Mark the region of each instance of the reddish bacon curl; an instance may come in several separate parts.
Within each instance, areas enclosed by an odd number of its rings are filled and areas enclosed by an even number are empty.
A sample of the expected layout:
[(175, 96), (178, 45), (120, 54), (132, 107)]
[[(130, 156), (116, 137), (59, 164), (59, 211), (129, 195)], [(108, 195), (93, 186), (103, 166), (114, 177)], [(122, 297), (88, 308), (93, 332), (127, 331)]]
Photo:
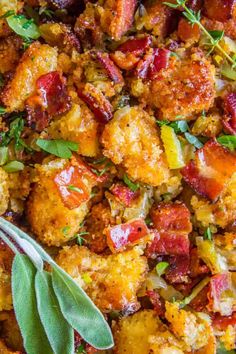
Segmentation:
[(204, 147), (198, 150), (195, 155), (195, 160), (190, 161), (181, 171), (184, 179), (197, 193), (203, 196), (208, 198), (213, 201), (217, 199), (220, 195), (226, 183), (231, 177), (236, 170), (236, 155), (233, 154), (228, 150), (214, 140), (209, 140), (204, 146)]
[(62, 77), (59, 72), (55, 71), (41, 76), (36, 82), (36, 93), (26, 100), (26, 109), (28, 113), (27, 119), (30, 126), (36, 129), (35, 130), (40, 132), (47, 127), (50, 121), (50, 118), (56, 115), (64, 113), (69, 110), (71, 106), (71, 102), (70, 97), (67, 92), (67, 90), (65, 82), (65, 78)]
[(116, 83), (122, 83), (123, 81), (123, 79), (121, 71), (119, 69), (110, 58), (109, 54), (105, 52), (97, 51), (95, 54), (98, 60), (106, 71), (110, 79)]
[(148, 257), (154, 258), (158, 255), (189, 255), (189, 244), (188, 233), (191, 233), (192, 227), (190, 220), (190, 213), (186, 206), (182, 203), (161, 203), (151, 211), (151, 216), (154, 226), (156, 230), (154, 232), (155, 236), (153, 241), (147, 248), (147, 253)]
[(117, 197), (121, 203), (123, 203), (126, 207), (130, 206), (131, 202), (139, 195), (139, 192), (134, 192), (129, 188), (123, 184), (121, 183), (115, 183), (110, 189), (110, 190), (115, 197)]
[(227, 95), (224, 101), (224, 108), (225, 114), (222, 122), (224, 127), (227, 132), (233, 135), (236, 135), (236, 93), (231, 93)]
[(105, 96), (104, 97), (103, 93), (90, 83), (86, 83), (85, 85), (81, 85), (79, 86), (77, 91), (78, 95), (89, 107), (94, 114), (94, 115), (98, 122), (105, 124), (112, 118), (112, 110), (113, 110), (112, 106)]
[(168, 67), (170, 52), (169, 50), (160, 48), (154, 48), (150, 50), (138, 64), (136, 68), (135, 72), (137, 76), (144, 79), (148, 79), (152, 80), (156, 78), (161, 70), (166, 68)]
[(137, 219), (126, 223), (117, 225), (106, 230), (107, 240), (108, 245), (112, 252), (117, 252), (121, 251), (127, 246), (130, 244), (134, 245), (150, 233), (143, 219)]

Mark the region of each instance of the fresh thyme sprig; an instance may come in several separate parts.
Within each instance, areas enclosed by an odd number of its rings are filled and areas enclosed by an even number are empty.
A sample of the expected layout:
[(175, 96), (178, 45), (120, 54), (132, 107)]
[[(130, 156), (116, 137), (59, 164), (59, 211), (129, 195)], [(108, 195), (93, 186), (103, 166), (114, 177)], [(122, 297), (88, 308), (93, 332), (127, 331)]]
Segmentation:
[(219, 42), (223, 38), (224, 32), (222, 31), (208, 31), (202, 24), (200, 20), (201, 20), (201, 13), (200, 11), (196, 12), (189, 8), (186, 4), (187, 0), (176, 0), (176, 4), (170, 3), (168, 2), (164, 2), (164, 4), (172, 8), (176, 9), (180, 7), (182, 7), (184, 10), (183, 14), (192, 25), (196, 24), (203, 32), (209, 39), (212, 46), (212, 50), (217, 49), (223, 54), (228, 61), (232, 64), (233, 68), (236, 66), (236, 62), (235, 58), (231, 57), (222, 47)]

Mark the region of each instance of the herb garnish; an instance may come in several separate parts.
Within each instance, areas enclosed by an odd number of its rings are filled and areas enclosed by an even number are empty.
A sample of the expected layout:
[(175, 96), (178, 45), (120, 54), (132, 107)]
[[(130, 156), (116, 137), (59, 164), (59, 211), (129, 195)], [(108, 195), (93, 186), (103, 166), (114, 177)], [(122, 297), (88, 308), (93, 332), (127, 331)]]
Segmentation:
[(123, 179), (124, 183), (132, 190), (130, 191), (136, 192), (140, 187), (139, 183), (135, 183), (130, 180), (127, 174), (124, 174)]
[(38, 28), (33, 19), (27, 19), (24, 15), (20, 14), (18, 15), (11, 13), (7, 13), (4, 15), (6, 18), (6, 20), (10, 28), (17, 34), (24, 38), (29, 39), (37, 39), (40, 37), (40, 33)]
[[(12, 292), (14, 309), (21, 332), (25, 349), (29, 354), (40, 353), (44, 347), (44, 354), (51, 354), (55, 352), (59, 354), (74, 354), (74, 329), (78, 332), (84, 340), (94, 347), (102, 350), (111, 348), (114, 345), (111, 330), (108, 324), (101, 313), (86, 294), (74, 280), (61, 268), (52, 259), (36, 241), (14, 225), (0, 217), (0, 238), (11, 248), (15, 255), (12, 268)], [(51, 273), (44, 271), (44, 266), (45, 262), (49, 264), (52, 270)], [(23, 250), (25, 254), (20, 254), (15, 244)], [(29, 333), (34, 333), (34, 335), (29, 335)]]
[(27, 146), (24, 141), (21, 137), (24, 127), (24, 117), (20, 116), (14, 119), (10, 124), (9, 130), (5, 132), (0, 132), (0, 146), (8, 146), (12, 140), (14, 143), (15, 151), (21, 151), (25, 149), (29, 151), (29, 152), (33, 150)]
[(210, 52), (215, 49), (215, 48), (221, 52), (224, 56), (231, 64), (233, 68), (236, 66), (236, 60), (235, 58), (230, 56), (219, 43), (221, 39), (222, 39), (224, 35), (224, 31), (208, 31), (202, 24), (200, 20), (201, 20), (201, 13), (200, 11), (196, 12), (188, 7), (186, 4), (188, 0), (176, 0), (176, 4), (171, 3), (167, 2), (164, 2), (164, 4), (172, 8), (176, 9), (180, 7), (182, 7), (184, 10), (183, 14), (192, 25), (196, 24), (203, 32), (207, 37), (209, 39), (209, 43), (212, 47), (212, 49)]
[(2, 115), (6, 113), (6, 109), (4, 107), (0, 106), (0, 115)]
[(66, 159), (71, 158), (72, 154), (72, 150), (73, 151), (77, 152), (79, 147), (77, 143), (71, 141), (67, 141), (59, 139), (60, 140), (53, 140), (39, 139), (36, 141), (36, 145), (40, 147), (43, 150), (49, 153), (58, 157)]
[(166, 269), (169, 267), (169, 263), (167, 262), (162, 261), (164, 262), (159, 262), (156, 266), (156, 270), (157, 274), (161, 277), (164, 273), (165, 274)]
[(218, 137), (217, 140), (220, 144), (226, 147), (232, 151), (235, 149), (236, 149), (236, 136), (232, 135), (225, 135)]
[(16, 172), (21, 171), (24, 169), (24, 165), (23, 163), (19, 161), (14, 160), (12, 161), (11, 161), (3, 166), (1, 167), (8, 173), (12, 173)]
[(196, 285), (193, 289), (191, 294), (183, 299), (184, 300), (178, 301), (179, 304), (179, 308), (182, 308), (189, 304), (201, 291), (210, 281), (210, 278), (208, 277), (206, 277)]
[(82, 189), (72, 185), (69, 185), (67, 188), (68, 190), (77, 192), (78, 193), (83, 194), (84, 193)]
[(205, 230), (204, 235), (204, 239), (207, 239), (211, 241), (212, 239), (212, 233), (210, 227), (209, 227)]

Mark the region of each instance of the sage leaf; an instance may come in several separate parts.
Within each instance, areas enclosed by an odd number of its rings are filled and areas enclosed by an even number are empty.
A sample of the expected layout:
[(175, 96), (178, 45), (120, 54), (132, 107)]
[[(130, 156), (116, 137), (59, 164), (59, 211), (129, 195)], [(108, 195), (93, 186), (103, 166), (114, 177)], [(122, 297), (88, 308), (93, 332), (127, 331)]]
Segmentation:
[(55, 140), (38, 139), (36, 142), (37, 146), (38, 146), (43, 150), (58, 157), (66, 159), (71, 157), (72, 156), (72, 152), (70, 151), (78, 151), (78, 144), (74, 142), (70, 141), (66, 141), (61, 139)]
[(6, 18), (7, 22), (9, 26), (14, 32), (23, 37), (33, 39), (37, 39), (40, 37), (40, 33), (37, 26), (36, 25), (33, 20), (34, 19), (28, 19), (23, 15), (13, 15)]
[(101, 349), (102, 350), (111, 348), (114, 345), (111, 331), (108, 324), (101, 313), (82, 289), (78, 287), (74, 281), (70, 276), (57, 266), (53, 266), (52, 275), (53, 287), (60, 305), (61, 310), (65, 318), (76, 331), (81, 335), (84, 340), (97, 349)]
[(14, 310), (18, 324), (22, 334), (24, 347), (27, 353), (30, 354), (42, 353), (42, 347), (44, 354), (53, 354), (38, 313), (34, 285), (36, 270), (33, 264), (26, 255), (21, 254), (17, 254), (14, 259), (12, 267), (12, 289)]
[(52, 284), (52, 278), (50, 273), (43, 271), (38, 271), (35, 278), (35, 287), (37, 303), (37, 306), (40, 318), (51, 346), (53, 350), (56, 354), (74, 354), (74, 332), (71, 326), (67, 322), (63, 316), (61, 312), (60, 307), (53, 289)]

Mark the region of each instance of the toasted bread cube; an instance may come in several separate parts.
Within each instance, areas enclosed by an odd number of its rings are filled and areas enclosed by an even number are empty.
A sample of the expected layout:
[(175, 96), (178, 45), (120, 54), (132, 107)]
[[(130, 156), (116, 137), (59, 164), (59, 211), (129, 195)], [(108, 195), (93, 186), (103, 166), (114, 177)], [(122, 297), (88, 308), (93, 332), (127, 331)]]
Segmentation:
[(38, 42), (34, 42), (25, 52), (22, 57), (14, 75), (12, 79), (4, 89), (1, 96), (4, 104), (7, 108), (8, 112), (12, 112), (17, 110), (24, 111), (24, 102), (29, 96), (33, 94), (35, 87), (36, 82), (39, 77), (52, 71), (56, 70), (57, 64), (57, 51), (56, 49), (45, 44), (41, 44)]
[(102, 311), (118, 310), (119, 311), (136, 311), (140, 306), (136, 294), (141, 285), (144, 280), (147, 269), (147, 258), (142, 256), (142, 252), (137, 248), (122, 253), (106, 256), (101, 256), (94, 253), (85, 247), (76, 245), (71, 247), (65, 247), (59, 254), (56, 260), (58, 264), (80, 284), (95, 303)]
[[(30, 194), (26, 209), (26, 212), (29, 223), (34, 234), (38, 237), (40, 241), (48, 245), (60, 246), (72, 238), (79, 229), (80, 225), (88, 211), (88, 203), (84, 202), (80, 206), (73, 209), (66, 207), (62, 200), (54, 180), (56, 174), (63, 170), (68, 164), (67, 160), (57, 159), (45, 164), (36, 166), (36, 174), (35, 183)], [(91, 191), (91, 186), (88, 182), (88, 187)]]
[(126, 107), (116, 112), (113, 119), (105, 126), (101, 140), (104, 147), (104, 155), (111, 159), (116, 164), (122, 165), (130, 176), (135, 180), (155, 186), (167, 181), (170, 175), (161, 145), (155, 120), (139, 107)]

